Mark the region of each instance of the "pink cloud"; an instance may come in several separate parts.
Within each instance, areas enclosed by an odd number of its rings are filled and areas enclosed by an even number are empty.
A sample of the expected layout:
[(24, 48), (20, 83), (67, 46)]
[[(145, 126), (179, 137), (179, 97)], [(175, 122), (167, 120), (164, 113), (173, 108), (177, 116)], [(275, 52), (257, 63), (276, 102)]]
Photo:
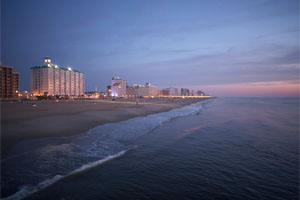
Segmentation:
[[(291, 96), (299, 96), (299, 85), (300, 87), (299, 81), (277, 81), (275, 82), (258, 82), (246, 83), (230, 84), (208, 85), (199, 86), (198, 88), (212, 95), (217, 96), (224, 96), (228, 97), (229, 96), (250, 97), (254, 97), (261, 96), (266, 97), (271, 96), (269, 97)], [(197, 89), (196, 88), (196, 87), (192, 87), (193, 88)]]

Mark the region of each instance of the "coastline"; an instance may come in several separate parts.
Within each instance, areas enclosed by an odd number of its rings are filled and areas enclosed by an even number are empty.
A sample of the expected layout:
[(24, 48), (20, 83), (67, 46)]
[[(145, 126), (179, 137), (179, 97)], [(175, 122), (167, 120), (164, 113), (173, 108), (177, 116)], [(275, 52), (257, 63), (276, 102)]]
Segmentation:
[[(135, 102), (125, 101), (109, 101), (99, 100), (59, 102), (45, 101), (19, 103), (1, 102), (1, 156), (8, 154), (12, 147), (19, 142), (24, 140), (51, 137), (57, 137), (70, 136), (82, 133), (96, 126), (108, 123), (112, 123), (126, 120), (131, 118), (153, 114), (161, 112), (166, 112), (172, 109), (177, 108), (197, 102), (205, 100), (206, 99), (186, 99), (158, 100), (148, 100), (141, 100), (137, 106)], [(36, 103), (36, 108), (31, 105)]]

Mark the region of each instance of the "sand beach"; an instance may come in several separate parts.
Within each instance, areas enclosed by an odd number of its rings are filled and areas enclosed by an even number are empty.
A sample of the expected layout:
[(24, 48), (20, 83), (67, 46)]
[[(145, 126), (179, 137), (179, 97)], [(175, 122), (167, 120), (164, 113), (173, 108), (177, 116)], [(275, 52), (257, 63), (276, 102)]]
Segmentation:
[(203, 100), (204, 99), (179, 99), (141, 99), (137, 106), (135, 100), (121, 100), (117, 101), (103, 100), (71, 101), (30, 101), (22, 103), (12, 102), (1, 102), (1, 155), (6, 155), (14, 145), (23, 140), (39, 138), (69, 136), (81, 133), (101, 124), (116, 122), (126, 120), (134, 117), (143, 116), (160, 112), (165, 112), (170, 110), (176, 108)]

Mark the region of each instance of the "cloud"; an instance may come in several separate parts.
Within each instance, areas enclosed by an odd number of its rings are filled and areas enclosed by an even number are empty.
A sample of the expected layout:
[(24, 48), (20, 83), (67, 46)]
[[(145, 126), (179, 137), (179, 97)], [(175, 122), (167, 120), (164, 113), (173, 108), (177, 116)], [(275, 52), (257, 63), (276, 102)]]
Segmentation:
[(200, 89), (210, 94), (215, 96), (230, 97), (255, 97), (259, 96), (264, 97), (278, 97), (282, 96), (299, 97), (299, 91), (300, 85), (298, 80), (293, 81), (286, 81), (264, 82), (253, 82), (245, 83), (229, 84), (209, 85), (189, 86), (185, 86), (194, 89)]
[(174, 59), (156, 62), (142, 63), (128, 69), (147, 77), (153, 75), (153, 79), (163, 78), (159, 82), (164, 85), (165, 85), (172, 80), (176, 79), (178, 84), (193, 84), (197, 85), (224, 84), (250, 82), (278, 81), (293, 80), (297, 80), (299, 75), (299, 51), (298, 47), (282, 46), (278, 49), (277, 46), (265, 46), (261, 45), (251, 50), (245, 51), (240, 51), (232, 49), (231, 48), (221, 53), (209, 54), (203, 54), (196, 56), (178, 59)]

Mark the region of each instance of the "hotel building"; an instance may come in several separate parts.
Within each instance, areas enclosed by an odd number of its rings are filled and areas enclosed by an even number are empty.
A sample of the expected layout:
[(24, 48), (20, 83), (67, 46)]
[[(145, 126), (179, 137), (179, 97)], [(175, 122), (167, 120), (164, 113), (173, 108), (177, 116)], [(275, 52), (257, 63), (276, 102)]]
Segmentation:
[(3, 66), (1, 62), (0, 63), (0, 75), (1, 79), (0, 86), (0, 99), (2, 100), (17, 99), (18, 97), (18, 93), (20, 92), (19, 85), (19, 74), (18, 72), (14, 72), (11, 66)]
[(112, 79), (111, 92), (111, 96), (114, 97), (125, 97), (126, 95), (126, 86), (127, 88), (126, 80), (122, 79), (119, 77), (113, 77)]
[(52, 63), (50, 58), (46, 57), (44, 60), (44, 65), (32, 67), (30, 70), (31, 82), (31, 92), (38, 96), (45, 95), (58, 95), (62, 96), (64, 95), (75, 96), (84, 95), (84, 73), (78, 71), (71, 68), (64, 68)]
[(140, 96), (147, 97), (157, 97), (159, 94), (157, 87), (153, 86), (149, 83), (144, 84), (146, 85), (139, 85), (136, 89), (135, 91), (137, 96), (140, 97)]
[(157, 87), (153, 86), (149, 83), (144, 84), (146, 85), (138, 85), (134, 84), (130, 87), (127, 88), (127, 97), (157, 97), (159, 95), (159, 91), (158, 91)]

